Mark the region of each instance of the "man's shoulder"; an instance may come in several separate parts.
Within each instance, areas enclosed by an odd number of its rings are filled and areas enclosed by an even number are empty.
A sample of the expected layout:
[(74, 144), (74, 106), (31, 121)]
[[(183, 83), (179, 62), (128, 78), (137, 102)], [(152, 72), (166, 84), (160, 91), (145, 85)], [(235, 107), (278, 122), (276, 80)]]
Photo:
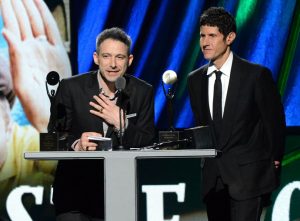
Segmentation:
[(196, 77), (200, 76), (199, 77), (207, 73), (208, 64), (206, 64), (197, 69), (189, 73), (188, 76), (189, 79)]
[(90, 85), (94, 83), (93, 82), (97, 81), (97, 71), (90, 71), (92, 72), (81, 73), (76, 75), (70, 76), (72, 77), (65, 78), (61, 80), (60, 85), (63, 87), (72, 87), (70, 88), (79, 87), (86, 87), (86, 85)]
[(143, 88), (148, 88), (148, 89), (152, 88), (152, 85), (145, 81), (132, 75), (130, 75), (126, 74), (125, 77), (127, 80), (128, 84), (136, 87)]
[(266, 70), (270, 71), (269, 70), (267, 67), (257, 63), (252, 62), (243, 58), (239, 57), (236, 55), (234, 55), (233, 65), (236, 64), (242, 66), (249, 71), (262, 70)]
[(89, 72), (81, 73), (76, 75), (70, 76), (72, 77), (65, 78), (62, 80), (69, 82), (80, 81), (89, 79), (93, 76), (97, 74), (97, 71), (91, 71)]

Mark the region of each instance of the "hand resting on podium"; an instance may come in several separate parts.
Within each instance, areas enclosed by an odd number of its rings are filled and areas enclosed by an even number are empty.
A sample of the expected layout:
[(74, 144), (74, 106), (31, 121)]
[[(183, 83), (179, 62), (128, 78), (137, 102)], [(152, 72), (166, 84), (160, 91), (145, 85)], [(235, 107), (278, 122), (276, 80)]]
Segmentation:
[(98, 142), (94, 142), (97, 140), (93, 139), (88, 139), (91, 137), (102, 137), (102, 134), (95, 132), (84, 132), (74, 146), (74, 150), (77, 151), (94, 151), (96, 150), (98, 146)]

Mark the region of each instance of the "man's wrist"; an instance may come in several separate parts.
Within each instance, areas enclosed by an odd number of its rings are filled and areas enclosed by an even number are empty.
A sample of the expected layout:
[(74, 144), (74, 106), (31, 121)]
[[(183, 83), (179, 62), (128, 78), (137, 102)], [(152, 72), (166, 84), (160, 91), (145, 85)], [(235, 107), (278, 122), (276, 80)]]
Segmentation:
[[(123, 130), (127, 129), (128, 125), (128, 120), (129, 119), (125, 118), (125, 123), (123, 120), (122, 126), (122, 130)], [(114, 126), (114, 132), (115, 130), (118, 131), (120, 130), (120, 122), (117, 122)]]
[[(119, 127), (114, 127), (113, 130), (117, 135), (119, 138), (121, 135), (121, 131)], [(124, 126), (122, 128), (122, 137), (124, 133), (128, 126), (128, 119), (126, 118)]]
[(80, 139), (79, 139), (75, 141), (71, 146), (74, 151), (79, 151), (83, 149), (80, 143)]

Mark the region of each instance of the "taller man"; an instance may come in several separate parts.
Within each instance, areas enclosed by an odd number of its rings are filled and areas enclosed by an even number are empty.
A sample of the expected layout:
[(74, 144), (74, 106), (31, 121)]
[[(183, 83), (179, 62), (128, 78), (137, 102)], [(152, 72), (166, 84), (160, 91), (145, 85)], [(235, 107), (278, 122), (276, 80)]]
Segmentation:
[(265, 67), (252, 63), (240, 58), (231, 51), (230, 47), (236, 36), (236, 23), (234, 17), (222, 8), (212, 7), (205, 11), (200, 18), (200, 46), (204, 56), (210, 63), (188, 74), (188, 86), (191, 104), (197, 125), (210, 125), (215, 132), (216, 148), (220, 150), (220, 156), (214, 159), (206, 159), (202, 169), (204, 202), (206, 203), (209, 221), (223, 221), (227, 220), (234, 221), (259, 221), (266, 198), (279, 184), (278, 174), (284, 150), (285, 124), (285, 117), (279, 94), (273, 81), (271, 71)]

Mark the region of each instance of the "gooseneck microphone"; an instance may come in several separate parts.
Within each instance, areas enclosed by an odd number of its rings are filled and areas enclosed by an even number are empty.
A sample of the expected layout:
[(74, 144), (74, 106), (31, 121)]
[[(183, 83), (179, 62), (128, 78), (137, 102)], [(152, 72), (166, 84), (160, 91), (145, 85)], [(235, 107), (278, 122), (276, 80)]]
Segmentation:
[[(175, 91), (177, 84), (177, 75), (175, 71), (171, 70), (168, 70), (164, 72), (162, 76), (162, 85), (165, 97), (167, 98), (168, 117), (169, 125), (169, 129), (172, 131), (174, 131), (173, 120), (173, 99), (175, 95)], [(167, 92), (166, 93), (165, 84), (168, 85), (170, 85)]]
[[(122, 76), (120, 76), (115, 82), (115, 86), (117, 90), (119, 102), (122, 101), (122, 92), (125, 88), (126, 84), (126, 79)], [(119, 145), (118, 150), (124, 150), (123, 141), (123, 134), (122, 119), (125, 115), (124, 111), (123, 110), (123, 115), (122, 117), (121, 104), (119, 107), (119, 119), (120, 123), (119, 128), (120, 126), (119, 133)]]

